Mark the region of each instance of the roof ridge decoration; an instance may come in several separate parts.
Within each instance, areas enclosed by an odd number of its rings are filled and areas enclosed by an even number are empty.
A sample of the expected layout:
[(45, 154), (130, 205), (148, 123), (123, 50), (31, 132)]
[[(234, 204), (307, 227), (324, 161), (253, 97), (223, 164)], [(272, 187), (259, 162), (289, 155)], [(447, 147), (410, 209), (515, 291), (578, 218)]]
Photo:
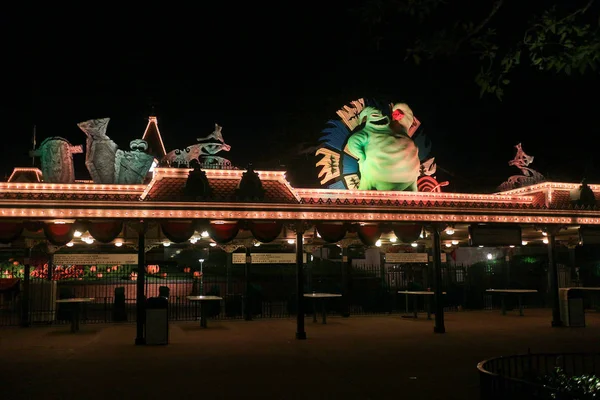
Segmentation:
[(85, 163), (94, 183), (103, 184), (142, 184), (151, 168), (154, 160), (153, 156), (146, 153), (149, 144), (144, 140), (136, 139), (130, 142), (131, 151), (125, 151), (118, 149), (118, 145), (105, 134), (110, 118), (102, 118), (89, 120), (76, 124), (87, 135), (86, 146), (86, 159)]
[(263, 187), (262, 182), (258, 174), (252, 167), (252, 165), (249, 165), (246, 172), (243, 173), (238, 186), (236, 190), (236, 196), (243, 200), (260, 200), (264, 199), (266, 191)]
[(185, 198), (191, 198), (194, 200), (198, 200), (202, 198), (210, 197), (212, 193), (212, 189), (210, 185), (209, 181), (205, 172), (197, 165), (193, 170), (189, 171), (188, 177), (183, 191)]
[(414, 135), (421, 124), (406, 103), (392, 103), (361, 98), (346, 105), (336, 112), (340, 120), (328, 120), (315, 155), (321, 159), (316, 164), (321, 185), (333, 189), (431, 191), (441, 192), (441, 186), (446, 186), (449, 182), (438, 182), (435, 177), (436, 166), (433, 158), (428, 158), (431, 147), (430, 141), (422, 134)]
[(68, 140), (61, 137), (49, 137), (42, 142), (38, 149), (31, 150), (29, 153), (31, 157), (39, 157), (41, 160), (41, 166), (43, 181), (50, 183), (73, 183), (75, 180), (73, 162), (73, 154), (79, 154), (83, 153), (83, 149), (81, 145), (72, 145)]
[(215, 123), (214, 131), (208, 135), (204, 137), (197, 138), (198, 143), (188, 146), (183, 149), (176, 149), (169, 152), (161, 158), (161, 164), (165, 166), (179, 167), (183, 166), (189, 168), (192, 161), (196, 161), (201, 168), (210, 169), (233, 169), (231, 162), (225, 158), (214, 155), (221, 151), (230, 151), (231, 146), (225, 143), (222, 134), (222, 126)]
[(514, 175), (509, 177), (508, 180), (499, 185), (497, 189), (500, 191), (505, 191), (527, 186), (538, 184), (546, 180), (544, 176), (538, 172), (528, 167), (533, 161), (535, 157), (527, 155), (523, 150), (520, 142), (515, 147), (517, 150), (514, 159), (508, 162), (508, 166), (514, 166), (520, 169), (522, 175)]
[(157, 116), (150, 116), (148, 119), (148, 123), (141, 140), (145, 140), (148, 144), (148, 153), (160, 159), (165, 156), (166, 152), (163, 140), (158, 127)]

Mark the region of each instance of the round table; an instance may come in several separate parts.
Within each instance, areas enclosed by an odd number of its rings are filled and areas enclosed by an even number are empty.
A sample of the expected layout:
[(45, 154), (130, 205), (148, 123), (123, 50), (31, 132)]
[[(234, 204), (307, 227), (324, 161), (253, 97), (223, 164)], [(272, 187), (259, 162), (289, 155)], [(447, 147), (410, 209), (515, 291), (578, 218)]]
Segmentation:
[(313, 300), (313, 322), (317, 322), (316, 311), (316, 303), (317, 299), (321, 299), (322, 309), (322, 323), (326, 325), (326, 308), (325, 299), (329, 298), (333, 298), (342, 297), (342, 294), (328, 293), (321, 293), (314, 292), (310, 293), (305, 293), (303, 297), (312, 298)]
[(79, 327), (81, 306), (83, 303), (87, 303), (92, 302), (95, 298), (68, 298), (56, 300), (56, 303), (70, 304), (74, 304), (71, 315), (71, 332), (75, 333), (75, 332), (79, 331)]
[(187, 300), (198, 302), (200, 305), (200, 326), (207, 329), (207, 321), (205, 308), (202, 302), (209, 301), (219, 301), (224, 298), (218, 296), (204, 295), (200, 295), (198, 296), (187, 296)]

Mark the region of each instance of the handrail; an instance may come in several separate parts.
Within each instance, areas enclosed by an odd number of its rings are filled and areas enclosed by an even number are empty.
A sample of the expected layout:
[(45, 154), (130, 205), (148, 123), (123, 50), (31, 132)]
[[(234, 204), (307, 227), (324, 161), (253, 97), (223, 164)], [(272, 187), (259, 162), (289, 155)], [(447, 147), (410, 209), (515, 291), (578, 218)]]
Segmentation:
[[(560, 388), (548, 386), (532, 379), (544, 377), (553, 371), (556, 367), (560, 367), (566, 375), (571, 376), (586, 374), (596, 374), (597, 368), (600, 369), (600, 353), (529, 353), (515, 355), (495, 357), (480, 361), (477, 365), (480, 376), (481, 399), (498, 399), (509, 398), (514, 399), (537, 398), (576, 399), (569, 394), (561, 392)], [(529, 374), (531, 380), (526, 379)], [(587, 397), (576, 397), (582, 399)]]

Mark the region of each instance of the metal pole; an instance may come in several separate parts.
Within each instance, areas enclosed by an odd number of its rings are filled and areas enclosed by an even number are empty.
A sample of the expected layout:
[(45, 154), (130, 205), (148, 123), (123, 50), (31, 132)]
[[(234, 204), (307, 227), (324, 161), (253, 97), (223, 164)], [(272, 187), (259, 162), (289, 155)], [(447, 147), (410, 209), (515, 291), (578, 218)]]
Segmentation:
[(435, 314), (435, 318), (434, 333), (445, 333), (443, 302), (442, 277), (441, 270), (442, 266), (441, 259), (441, 245), (439, 229), (437, 225), (432, 226), (433, 239), (433, 264), (434, 272), (433, 276), (434, 280)]
[(304, 324), (305, 315), (304, 306), (304, 284), (303, 261), (303, 231), (300, 223), (297, 223), (296, 228), (296, 257), (297, 279), (297, 324), (296, 339), (302, 340), (306, 339), (306, 334)]
[(555, 239), (556, 234), (552, 229), (548, 233), (548, 249), (549, 263), (550, 285), (550, 293), (552, 305), (552, 318), (551, 327), (559, 327), (563, 325), (560, 314), (559, 290), (558, 277), (558, 270), (556, 260), (556, 246)]
[(138, 274), (136, 284), (136, 332), (135, 345), (145, 345), (145, 337), (144, 333), (145, 321), (145, 273), (146, 275), (145, 266), (145, 232), (144, 221), (140, 221), (140, 225), (138, 231)]

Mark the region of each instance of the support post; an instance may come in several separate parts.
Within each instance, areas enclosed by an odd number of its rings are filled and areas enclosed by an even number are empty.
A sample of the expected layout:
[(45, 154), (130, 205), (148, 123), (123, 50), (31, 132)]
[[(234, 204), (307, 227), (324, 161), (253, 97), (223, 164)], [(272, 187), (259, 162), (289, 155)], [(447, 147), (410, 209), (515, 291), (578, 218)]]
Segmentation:
[(341, 316), (347, 319), (350, 315), (350, 290), (349, 286), (352, 261), (349, 255), (348, 245), (343, 242), (342, 247), (341, 277), (342, 279), (342, 299), (341, 303), (342, 305)]
[(441, 271), (442, 267), (441, 256), (441, 248), (440, 227), (434, 223), (431, 227), (432, 233), (433, 248), (432, 255), (434, 272), (433, 277), (434, 284), (435, 318), (434, 333), (445, 333), (444, 314), (443, 294), (442, 285), (442, 275)]
[(553, 227), (546, 230), (548, 239), (548, 254), (549, 266), (548, 270), (549, 276), (550, 295), (552, 307), (552, 318), (551, 327), (558, 327), (563, 326), (560, 314), (559, 287), (558, 278), (558, 272), (556, 254), (556, 233), (561, 229), (559, 228)]
[(145, 257), (145, 242), (146, 222), (142, 220), (139, 222), (139, 226), (137, 230), (138, 236), (138, 274), (136, 284), (136, 332), (135, 345), (146, 345), (145, 336), (145, 313), (146, 309), (145, 304), (146, 299), (145, 294), (145, 276), (146, 272)]
[(30, 271), (30, 265), (28, 260), (24, 267), (23, 293), (21, 299), (22, 299), (21, 308), (21, 327), (29, 327), (30, 325)]
[(306, 340), (305, 323), (304, 296), (304, 288), (303, 243), (304, 225), (299, 221), (296, 225), (296, 258), (297, 280), (297, 322), (296, 339), (302, 340)]
[(246, 284), (245, 291), (245, 307), (244, 311), (246, 321), (252, 321), (252, 313), (253, 303), (251, 282), (250, 278), (251, 270), (252, 259), (251, 254), (251, 249), (250, 245), (246, 245), (246, 252), (245, 275)]

